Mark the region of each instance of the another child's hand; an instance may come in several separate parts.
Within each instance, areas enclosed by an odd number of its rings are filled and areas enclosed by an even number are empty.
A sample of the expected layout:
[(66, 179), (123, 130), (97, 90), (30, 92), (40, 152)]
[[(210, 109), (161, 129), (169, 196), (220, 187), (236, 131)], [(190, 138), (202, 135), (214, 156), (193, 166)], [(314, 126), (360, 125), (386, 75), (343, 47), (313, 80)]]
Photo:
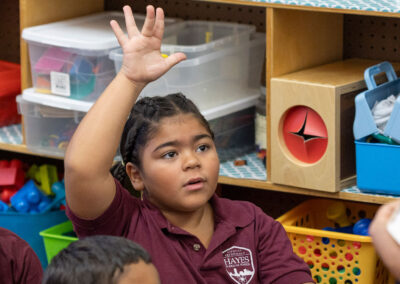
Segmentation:
[(130, 6), (124, 6), (123, 10), (126, 24), (127, 34), (124, 33), (117, 22), (113, 19), (110, 23), (119, 43), (123, 50), (123, 61), (121, 71), (128, 79), (134, 83), (144, 85), (158, 78), (168, 71), (173, 66), (187, 57), (182, 53), (176, 53), (171, 55), (166, 58), (162, 57), (160, 50), (164, 29), (164, 12), (160, 7), (155, 11), (154, 6), (147, 6), (146, 11), (146, 17), (141, 33), (137, 27)]
[(397, 200), (386, 204), (381, 206), (378, 210), (373, 220), (370, 225), (369, 229), (370, 233), (373, 237), (376, 237), (383, 234), (384, 233), (386, 233), (386, 227), (393, 213), (400, 205), (400, 201)]

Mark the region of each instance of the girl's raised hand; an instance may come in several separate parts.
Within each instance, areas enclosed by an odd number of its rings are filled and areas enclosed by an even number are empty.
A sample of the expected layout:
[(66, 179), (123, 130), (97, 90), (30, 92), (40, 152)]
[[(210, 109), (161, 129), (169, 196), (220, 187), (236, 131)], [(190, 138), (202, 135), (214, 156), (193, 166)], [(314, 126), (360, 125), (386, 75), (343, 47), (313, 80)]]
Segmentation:
[(119, 43), (123, 50), (123, 61), (121, 71), (131, 82), (138, 84), (146, 84), (158, 78), (169, 70), (173, 66), (187, 57), (182, 53), (176, 53), (164, 58), (161, 54), (160, 50), (164, 29), (164, 12), (160, 7), (155, 11), (154, 7), (150, 5), (146, 9), (146, 17), (141, 33), (137, 27), (130, 6), (124, 6), (123, 8), (125, 19), (127, 34), (124, 33), (117, 22), (113, 19), (110, 23)]

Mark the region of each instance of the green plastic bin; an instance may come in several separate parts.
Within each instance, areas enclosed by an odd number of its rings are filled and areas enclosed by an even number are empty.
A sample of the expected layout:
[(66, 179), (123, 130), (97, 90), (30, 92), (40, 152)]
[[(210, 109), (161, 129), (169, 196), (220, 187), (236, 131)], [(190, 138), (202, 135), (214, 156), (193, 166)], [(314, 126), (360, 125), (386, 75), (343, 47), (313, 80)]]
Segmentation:
[(40, 232), (40, 236), (42, 236), (46, 253), (48, 263), (50, 263), (51, 259), (63, 249), (67, 247), (71, 243), (78, 240), (78, 238), (74, 236), (73, 227), (71, 221), (67, 221), (52, 227)]

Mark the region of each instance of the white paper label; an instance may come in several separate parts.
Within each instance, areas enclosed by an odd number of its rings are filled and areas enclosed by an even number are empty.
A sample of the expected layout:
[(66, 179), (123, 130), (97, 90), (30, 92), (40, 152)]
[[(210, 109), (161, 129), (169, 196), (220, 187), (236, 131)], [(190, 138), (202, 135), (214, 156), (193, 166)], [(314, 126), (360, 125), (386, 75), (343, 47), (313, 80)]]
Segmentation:
[(70, 96), (70, 79), (68, 74), (67, 73), (57, 72), (52, 71), (50, 74), (51, 84), (51, 92), (54, 94), (65, 96)]

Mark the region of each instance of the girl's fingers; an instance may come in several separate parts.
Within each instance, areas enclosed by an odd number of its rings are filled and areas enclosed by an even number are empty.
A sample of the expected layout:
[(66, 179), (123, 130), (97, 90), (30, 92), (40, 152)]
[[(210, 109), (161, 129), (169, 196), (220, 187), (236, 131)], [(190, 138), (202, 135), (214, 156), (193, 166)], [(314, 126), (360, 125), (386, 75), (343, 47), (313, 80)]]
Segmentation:
[(146, 16), (144, 24), (142, 30), (141, 34), (147, 37), (151, 37), (153, 34), (153, 30), (155, 23), (155, 14), (154, 7), (150, 5), (149, 4), (146, 8)]
[(132, 11), (131, 7), (127, 5), (123, 7), (124, 14), (125, 20), (128, 36), (130, 38), (134, 36), (139, 35), (140, 33), (136, 25)]
[(164, 31), (164, 14), (163, 9), (159, 8), (156, 9), (156, 14), (155, 23), (153, 31), (153, 35), (161, 40), (162, 40), (163, 35)]
[(165, 62), (168, 67), (168, 70), (178, 63), (186, 59), (186, 55), (185, 54), (180, 52), (181, 53), (175, 53), (171, 55), (166, 58), (165, 57)]
[(122, 30), (119, 25), (115, 20), (111, 20), (110, 22), (111, 28), (112, 28), (115, 35), (121, 47), (122, 46), (128, 41), (128, 39)]

